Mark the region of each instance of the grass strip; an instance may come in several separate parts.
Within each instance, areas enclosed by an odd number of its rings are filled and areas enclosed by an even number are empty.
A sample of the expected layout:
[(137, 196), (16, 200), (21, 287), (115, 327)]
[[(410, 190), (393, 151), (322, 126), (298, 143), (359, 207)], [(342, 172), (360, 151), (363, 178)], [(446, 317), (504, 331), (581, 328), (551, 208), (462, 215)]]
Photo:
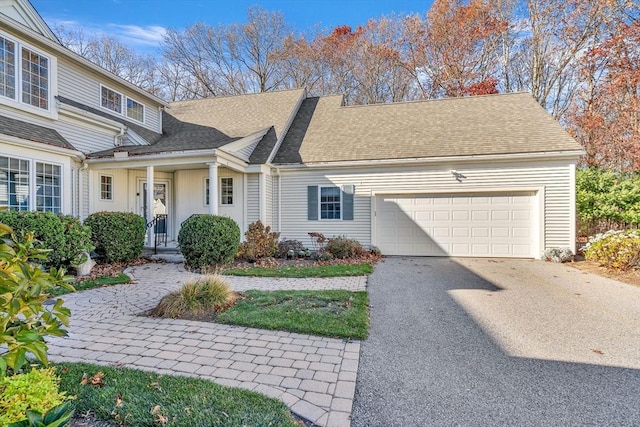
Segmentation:
[(306, 266), (290, 266), (268, 267), (251, 267), (227, 269), (222, 273), (226, 275), (261, 277), (301, 278), (316, 277), (333, 277), (370, 275), (373, 271), (372, 264), (366, 263), (354, 265), (344, 265), (340, 264), (334, 265)]
[[(222, 386), (203, 379), (165, 375), (122, 367), (110, 367), (81, 363), (62, 363), (57, 365), (61, 381), (60, 390), (78, 396), (74, 403), (77, 413), (93, 412), (99, 419), (110, 421), (117, 425), (126, 425), (131, 427), (159, 425), (166, 426), (272, 426), (293, 427), (297, 425), (285, 404), (257, 393), (240, 389)], [(87, 379), (85, 384), (81, 384), (83, 377)]]
[[(92, 279), (82, 279), (73, 285), (76, 291), (88, 290), (100, 287), (122, 284), (126, 284), (131, 282), (130, 277), (123, 273), (121, 273), (117, 276), (103, 276)], [(52, 296), (59, 296), (72, 292), (63, 288), (56, 288), (49, 294)]]
[(342, 290), (310, 291), (260, 291), (252, 290), (244, 292), (245, 298), (238, 300), (234, 306), (218, 315), (216, 320), (221, 323), (225, 323), (257, 328), (275, 330), (283, 330), (292, 332), (350, 339), (365, 339), (368, 334), (369, 319), (368, 314), (368, 296), (366, 292), (353, 292)]

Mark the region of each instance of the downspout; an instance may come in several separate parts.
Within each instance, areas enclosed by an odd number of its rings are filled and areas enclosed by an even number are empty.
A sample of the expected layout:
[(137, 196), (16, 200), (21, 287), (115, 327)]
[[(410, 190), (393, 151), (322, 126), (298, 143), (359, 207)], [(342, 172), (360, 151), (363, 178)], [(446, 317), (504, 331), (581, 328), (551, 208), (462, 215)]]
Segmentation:
[(114, 146), (117, 147), (122, 145), (122, 140), (124, 136), (126, 131), (126, 127), (121, 127), (120, 130), (120, 132), (114, 136)]
[(282, 190), (280, 169), (278, 168), (274, 168), (276, 172), (275, 171), (275, 175), (278, 179), (278, 196), (277, 201), (278, 217), (277, 215), (278, 221), (278, 226), (276, 231), (280, 232), (281, 230), (281, 211), (282, 213), (281, 206), (282, 195), (281, 192)]

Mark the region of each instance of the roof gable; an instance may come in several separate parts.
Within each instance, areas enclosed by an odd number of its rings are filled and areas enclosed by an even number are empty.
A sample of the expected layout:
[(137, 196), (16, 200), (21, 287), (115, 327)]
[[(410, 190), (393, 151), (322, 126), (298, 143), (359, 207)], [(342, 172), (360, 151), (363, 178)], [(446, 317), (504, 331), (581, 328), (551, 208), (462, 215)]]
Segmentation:
[(0, 0), (0, 13), (27, 27), (41, 35), (48, 38), (54, 42), (59, 43), (59, 41), (46, 23), (28, 0)]

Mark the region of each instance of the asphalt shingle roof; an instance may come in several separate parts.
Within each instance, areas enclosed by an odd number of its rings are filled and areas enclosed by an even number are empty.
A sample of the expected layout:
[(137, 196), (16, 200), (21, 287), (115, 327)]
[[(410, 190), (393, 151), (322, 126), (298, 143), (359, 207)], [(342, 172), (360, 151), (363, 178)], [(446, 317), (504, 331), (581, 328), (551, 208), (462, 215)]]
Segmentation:
[(0, 133), (11, 136), (31, 141), (50, 145), (67, 149), (75, 150), (75, 147), (71, 144), (55, 130), (19, 120), (3, 116), (0, 116)]
[(244, 137), (273, 126), (277, 136), (280, 136), (304, 93), (304, 88), (295, 90), (289, 90), (237, 96), (218, 97), (171, 103), (168, 112), (176, 118), (182, 121), (215, 128), (233, 138)]
[(438, 157), (464, 155), (481, 155), (580, 150), (581, 146), (567, 134), (557, 122), (527, 93), (494, 95), (399, 103), (343, 107), (339, 96), (334, 96), (306, 99), (274, 159), (274, 163), (286, 164), (343, 161)]

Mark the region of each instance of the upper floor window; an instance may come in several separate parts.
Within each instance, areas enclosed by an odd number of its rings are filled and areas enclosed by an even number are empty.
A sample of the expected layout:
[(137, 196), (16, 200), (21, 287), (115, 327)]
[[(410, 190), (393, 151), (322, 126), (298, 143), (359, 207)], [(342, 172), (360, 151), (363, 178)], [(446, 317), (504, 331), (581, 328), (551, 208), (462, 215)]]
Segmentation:
[[(51, 62), (49, 58), (17, 42), (0, 35), (0, 95), (17, 102), (20, 101), (25, 104), (44, 110), (49, 110), (51, 70)], [(19, 68), (20, 73), (16, 72)]]
[(101, 89), (101, 103), (102, 107), (109, 109), (118, 113), (122, 113), (122, 95), (110, 89), (103, 86)]
[(140, 122), (144, 122), (144, 105), (139, 103), (132, 99), (127, 97), (127, 117)]
[(15, 68), (16, 56), (15, 43), (0, 36), (0, 95), (14, 99), (15, 97), (16, 81)]
[(101, 88), (101, 105), (105, 108), (120, 114), (124, 114), (129, 118), (139, 122), (144, 122), (144, 105), (128, 97), (123, 96), (122, 94), (102, 85)]

